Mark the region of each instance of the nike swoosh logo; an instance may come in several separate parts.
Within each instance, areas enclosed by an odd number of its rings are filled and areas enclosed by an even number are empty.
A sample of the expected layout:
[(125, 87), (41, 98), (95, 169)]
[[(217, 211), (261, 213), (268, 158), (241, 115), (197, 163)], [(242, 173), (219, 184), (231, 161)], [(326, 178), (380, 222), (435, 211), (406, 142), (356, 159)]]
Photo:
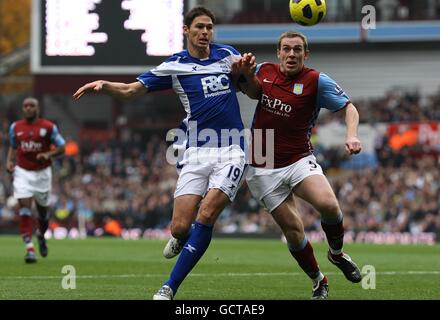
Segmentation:
[(271, 81), (265, 78), (263, 81), (263, 82), (268, 83), (273, 83), (273, 81)]
[(23, 132), (19, 132), (18, 131), (17, 136), (20, 136), (25, 133)]

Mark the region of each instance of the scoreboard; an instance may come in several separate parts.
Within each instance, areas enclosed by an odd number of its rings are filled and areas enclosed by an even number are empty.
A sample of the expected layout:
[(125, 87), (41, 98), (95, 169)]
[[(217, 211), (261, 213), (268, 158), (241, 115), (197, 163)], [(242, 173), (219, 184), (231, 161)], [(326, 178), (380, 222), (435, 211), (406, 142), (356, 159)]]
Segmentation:
[(174, 53), (183, 50), (184, 44), (184, 38), (182, 33), (184, 9), (184, 0), (34, 0), (32, 6), (32, 24), (31, 59), (32, 71), (37, 74), (123, 74), (138, 73), (158, 64)]

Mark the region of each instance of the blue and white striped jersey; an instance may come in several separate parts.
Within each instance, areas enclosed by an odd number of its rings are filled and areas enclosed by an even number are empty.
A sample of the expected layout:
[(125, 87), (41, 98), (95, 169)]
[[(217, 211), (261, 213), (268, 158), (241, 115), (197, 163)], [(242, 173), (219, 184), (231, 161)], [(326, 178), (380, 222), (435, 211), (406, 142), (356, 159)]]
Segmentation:
[[(241, 55), (234, 47), (219, 44), (210, 44), (210, 56), (205, 59), (198, 59), (191, 56), (187, 50), (177, 53), (155, 68), (150, 71), (140, 75), (137, 79), (151, 92), (173, 88), (178, 95), (187, 115), (180, 128), (186, 133), (186, 140), (177, 144), (183, 144), (187, 147), (225, 147), (234, 144), (238, 144), (243, 147), (243, 138), (237, 143), (236, 139), (224, 134), (226, 131), (241, 132), (244, 128), (241, 117), (235, 88), (230, 75), (232, 63)], [(218, 138), (213, 140), (214, 131)]]

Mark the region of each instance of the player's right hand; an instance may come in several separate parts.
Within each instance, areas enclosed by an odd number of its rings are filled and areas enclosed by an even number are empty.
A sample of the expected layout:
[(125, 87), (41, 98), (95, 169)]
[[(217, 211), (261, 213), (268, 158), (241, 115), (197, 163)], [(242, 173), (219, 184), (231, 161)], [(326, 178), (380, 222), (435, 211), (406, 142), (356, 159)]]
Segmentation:
[(257, 67), (256, 58), (252, 53), (245, 53), (242, 58), (240, 62), (240, 69), (243, 74), (248, 77), (250, 77), (254, 76)]
[(75, 100), (79, 100), (83, 95), (89, 91), (93, 91), (98, 92), (102, 90), (103, 89), (104, 81), (102, 80), (99, 80), (89, 83), (86, 84), (77, 90), (73, 95), (73, 99)]

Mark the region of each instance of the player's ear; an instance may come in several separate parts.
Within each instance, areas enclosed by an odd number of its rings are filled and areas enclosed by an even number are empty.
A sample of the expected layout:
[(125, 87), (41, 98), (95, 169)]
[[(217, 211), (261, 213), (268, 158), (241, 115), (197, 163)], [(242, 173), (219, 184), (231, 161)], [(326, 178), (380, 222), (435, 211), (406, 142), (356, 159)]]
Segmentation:
[(184, 25), (183, 28), (183, 32), (185, 36), (187, 36), (189, 32), (189, 29), (187, 25)]
[(310, 55), (310, 51), (308, 50), (305, 51), (304, 60), (307, 60), (308, 59)]
[(280, 49), (277, 49), (277, 58), (280, 59)]

